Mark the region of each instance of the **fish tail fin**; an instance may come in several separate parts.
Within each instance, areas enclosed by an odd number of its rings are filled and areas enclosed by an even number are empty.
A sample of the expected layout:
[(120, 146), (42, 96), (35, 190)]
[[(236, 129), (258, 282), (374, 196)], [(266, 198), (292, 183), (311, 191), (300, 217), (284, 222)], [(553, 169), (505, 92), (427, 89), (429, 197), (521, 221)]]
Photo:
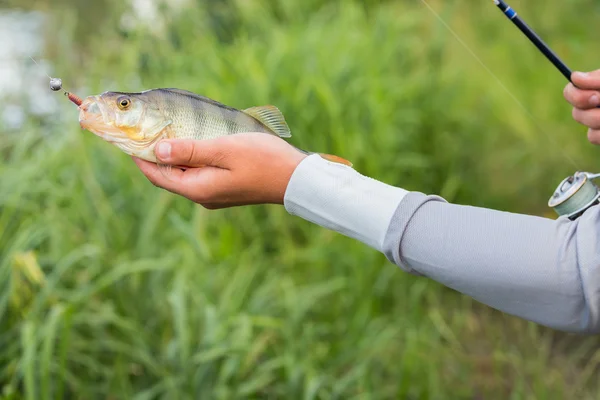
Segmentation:
[(320, 153), (318, 153), (321, 157), (331, 162), (339, 163), (351, 167), (353, 166), (353, 163), (341, 157), (335, 155)]
[(249, 108), (242, 111), (259, 121), (275, 134), (282, 138), (288, 138), (292, 136), (290, 129), (286, 122), (284, 117), (280, 110), (276, 107), (271, 105), (261, 106)]
[(303, 150), (299, 148), (295, 147), (296, 149), (304, 154), (308, 155), (317, 154), (324, 159), (328, 161), (345, 165), (352, 167), (353, 167), (353, 163), (341, 157), (334, 155), (322, 153), (316, 153)]

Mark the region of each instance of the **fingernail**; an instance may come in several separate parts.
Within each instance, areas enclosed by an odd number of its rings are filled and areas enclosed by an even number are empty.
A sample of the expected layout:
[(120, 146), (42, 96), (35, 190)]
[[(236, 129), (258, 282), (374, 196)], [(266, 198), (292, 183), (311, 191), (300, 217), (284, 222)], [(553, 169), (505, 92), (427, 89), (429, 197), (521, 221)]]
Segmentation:
[(162, 160), (166, 160), (170, 158), (171, 152), (171, 144), (169, 143), (161, 142), (157, 144), (156, 152), (157, 156)]
[(600, 96), (599, 96), (595, 94), (591, 96), (590, 100), (590, 104), (594, 106), (596, 106), (600, 105)]
[(587, 72), (574, 72), (574, 75), (576, 75), (576, 77), (585, 78), (589, 75), (588, 74)]

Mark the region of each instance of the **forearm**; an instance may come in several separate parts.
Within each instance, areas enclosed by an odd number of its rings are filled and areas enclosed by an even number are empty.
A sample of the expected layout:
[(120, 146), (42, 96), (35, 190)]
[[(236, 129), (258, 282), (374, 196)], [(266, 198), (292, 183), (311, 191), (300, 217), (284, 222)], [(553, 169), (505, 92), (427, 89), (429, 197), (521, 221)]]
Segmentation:
[(361, 241), (382, 252), (388, 227), (400, 202), (408, 192), (403, 189), (391, 186), (364, 176), (344, 165), (326, 161), (318, 155), (311, 155), (303, 160), (294, 172), (285, 194), (284, 201), (285, 208), (290, 214), (299, 216), (309, 221)]
[[(600, 285), (600, 245), (598, 241), (599, 214), (596, 208), (590, 209), (574, 223), (566, 219), (553, 220), (474, 207), (450, 204), (438, 197), (403, 191), (373, 180), (365, 181), (361, 175), (345, 167), (332, 165), (323, 160), (312, 158), (302, 162), (292, 177), (286, 194), (285, 205), (289, 212), (359, 240), (385, 253), (390, 260), (408, 272), (426, 276), (492, 307), (538, 323), (562, 330), (582, 332), (598, 331), (600, 323), (598, 312)], [(327, 193), (327, 201), (313, 202), (314, 193)]]

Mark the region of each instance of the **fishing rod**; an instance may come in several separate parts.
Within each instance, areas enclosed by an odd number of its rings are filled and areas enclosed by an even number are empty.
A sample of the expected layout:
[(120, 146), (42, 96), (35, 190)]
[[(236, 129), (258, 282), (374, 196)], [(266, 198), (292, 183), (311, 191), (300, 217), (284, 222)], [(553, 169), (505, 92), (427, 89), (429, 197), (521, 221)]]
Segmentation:
[[(600, 188), (591, 181), (600, 177), (600, 174), (593, 174), (586, 172), (577, 171), (575, 174), (566, 178), (561, 182), (548, 202), (548, 206), (552, 208), (560, 216), (566, 216), (573, 221), (580, 216), (589, 208), (600, 203)], [(496, 5), (504, 14), (540, 51), (561, 73), (568, 81), (572, 83), (571, 77), (572, 71), (548, 45), (524, 22), (522, 18), (518, 16), (517, 12), (502, 0), (493, 0)]]
[(502, 0), (494, 0), (494, 2), (497, 6), (506, 16), (510, 20), (514, 23), (546, 57), (565, 77), (565, 78), (571, 82), (572, 71), (548, 45), (523, 21), (513, 9)]

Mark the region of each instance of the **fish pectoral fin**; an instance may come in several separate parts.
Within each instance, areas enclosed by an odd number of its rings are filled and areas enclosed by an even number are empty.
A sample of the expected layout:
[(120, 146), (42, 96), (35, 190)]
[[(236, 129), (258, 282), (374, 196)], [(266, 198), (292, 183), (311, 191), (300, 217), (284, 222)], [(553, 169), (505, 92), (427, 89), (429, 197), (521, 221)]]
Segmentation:
[(161, 173), (167, 180), (171, 180), (172, 174), (172, 165), (166, 164), (157, 163), (158, 168)]
[(169, 119), (169, 120), (164, 121), (158, 128), (158, 132), (161, 133), (165, 133), (164, 137), (170, 139), (175, 137), (174, 131), (171, 129), (167, 129), (172, 125), (173, 121)]
[(292, 136), (289, 128), (281, 111), (277, 107), (271, 105), (261, 106), (249, 108), (241, 111), (256, 119), (280, 137), (284, 138), (288, 138)]
[(144, 135), (145, 140), (149, 143), (153, 142), (159, 138), (171, 138), (172, 135), (171, 132), (173, 130), (168, 128), (173, 124), (173, 120), (168, 119), (167, 120), (155, 122), (142, 128)]

